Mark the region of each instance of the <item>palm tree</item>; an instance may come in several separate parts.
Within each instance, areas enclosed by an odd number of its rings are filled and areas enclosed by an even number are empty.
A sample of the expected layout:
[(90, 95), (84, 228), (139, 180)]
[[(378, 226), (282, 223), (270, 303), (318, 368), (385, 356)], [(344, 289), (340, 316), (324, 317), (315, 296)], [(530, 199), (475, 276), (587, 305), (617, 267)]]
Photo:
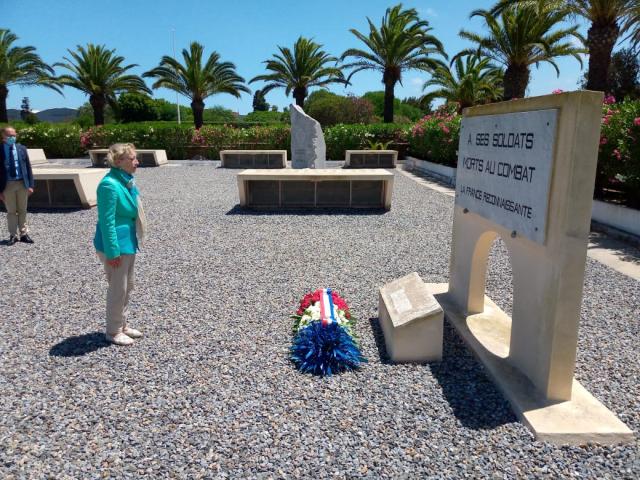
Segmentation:
[(479, 104), (497, 100), (502, 96), (503, 71), (491, 63), (489, 58), (483, 58), (476, 55), (455, 56), (451, 64), (455, 69), (442, 62), (438, 66), (432, 73), (432, 78), (424, 84), (423, 90), (431, 86), (436, 86), (440, 88), (423, 95), (421, 102), (430, 102), (436, 98), (443, 98), (449, 103), (459, 103), (458, 111), (462, 112), (464, 108)]
[(143, 77), (150, 77), (158, 79), (151, 87), (155, 89), (164, 87), (182, 94), (191, 100), (191, 106), (194, 117), (195, 128), (199, 129), (203, 124), (203, 117), (205, 105), (204, 100), (210, 96), (220, 93), (227, 93), (239, 99), (241, 92), (250, 93), (249, 89), (244, 85), (244, 78), (237, 74), (235, 65), (230, 62), (221, 62), (219, 53), (213, 51), (203, 66), (203, 58), (204, 46), (197, 42), (191, 42), (189, 50), (183, 48), (182, 53), (184, 65), (169, 56), (162, 56), (159, 66), (143, 74)]
[(585, 44), (588, 48), (589, 58), (589, 66), (586, 89), (608, 92), (608, 73), (614, 46), (625, 32), (631, 31), (632, 43), (634, 38), (636, 43), (640, 40), (640, 0), (501, 0), (491, 11), (495, 14), (499, 13), (513, 4), (535, 4), (544, 3), (548, 8), (565, 11), (574, 16), (582, 17), (591, 23)]
[(0, 122), (8, 122), (8, 116), (6, 104), (10, 85), (29, 86), (43, 86), (61, 93), (52, 76), (54, 70), (37, 55), (34, 47), (20, 47), (12, 45), (18, 40), (17, 36), (7, 29), (0, 29)]
[(428, 33), (432, 30), (426, 20), (420, 20), (415, 9), (402, 10), (402, 3), (387, 9), (378, 29), (371, 20), (367, 18), (370, 30), (367, 36), (354, 29), (350, 29), (351, 33), (364, 43), (369, 51), (358, 49), (349, 49), (342, 54), (341, 61), (350, 56), (356, 59), (353, 63), (344, 65), (344, 68), (353, 68), (349, 79), (357, 72), (365, 70), (373, 70), (382, 72), (385, 91), (383, 116), (385, 123), (393, 122), (394, 98), (394, 91), (396, 83), (402, 84), (402, 72), (410, 70), (431, 71), (437, 67), (438, 63), (431, 55), (438, 54), (446, 58), (442, 44), (437, 38)]
[(478, 16), (483, 18), (489, 31), (486, 36), (462, 30), (460, 36), (476, 44), (476, 48), (464, 50), (459, 55), (478, 53), (505, 67), (504, 82), (504, 100), (524, 97), (530, 80), (530, 67), (545, 62), (553, 66), (559, 76), (560, 71), (556, 61), (557, 57), (572, 56), (582, 65), (580, 54), (587, 51), (571, 43), (572, 37), (584, 42), (576, 26), (555, 29), (570, 16), (567, 11), (548, 7), (547, 0), (534, 0), (530, 2), (517, 3), (504, 8), (498, 17), (486, 10), (475, 10), (470, 17)]
[[(340, 68), (335, 65), (338, 59), (323, 51), (322, 46), (307, 38), (299, 37), (295, 43), (292, 52), (289, 48), (278, 46), (279, 54), (274, 54), (272, 59), (264, 61), (267, 70), (274, 73), (256, 76), (248, 82), (263, 81), (268, 82), (262, 90), (264, 94), (276, 88), (284, 88), (287, 96), (292, 92), (298, 106), (304, 107), (304, 101), (308, 94), (311, 87), (319, 87), (323, 88), (332, 83), (347, 83)], [(334, 62), (333, 66), (326, 65)]]
[(627, 23), (627, 27), (630, 31), (629, 38), (631, 42), (631, 48), (637, 51), (640, 46), (640, 1), (636, 1), (635, 5), (632, 8), (628, 17)]
[(78, 44), (77, 51), (67, 50), (72, 58), (64, 57), (65, 62), (58, 62), (53, 66), (60, 66), (73, 73), (59, 76), (56, 80), (59, 84), (77, 89), (89, 95), (89, 101), (93, 109), (95, 125), (104, 125), (104, 108), (108, 104), (116, 108), (116, 95), (122, 92), (135, 93), (152, 93), (141, 78), (135, 75), (124, 74), (128, 70), (138, 65), (134, 64), (123, 66), (124, 58), (115, 54), (115, 50), (109, 50), (103, 45), (96, 45), (89, 43), (86, 48)]

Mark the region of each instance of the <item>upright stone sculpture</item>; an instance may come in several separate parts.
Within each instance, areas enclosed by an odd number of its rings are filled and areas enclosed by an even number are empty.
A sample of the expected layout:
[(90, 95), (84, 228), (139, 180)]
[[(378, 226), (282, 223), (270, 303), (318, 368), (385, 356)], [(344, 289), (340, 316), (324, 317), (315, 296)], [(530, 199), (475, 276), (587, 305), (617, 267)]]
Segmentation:
[(319, 122), (307, 115), (299, 105), (290, 105), (291, 131), (292, 168), (317, 168), (321, 169), (326, 168), (326, 146), (322, 130)]

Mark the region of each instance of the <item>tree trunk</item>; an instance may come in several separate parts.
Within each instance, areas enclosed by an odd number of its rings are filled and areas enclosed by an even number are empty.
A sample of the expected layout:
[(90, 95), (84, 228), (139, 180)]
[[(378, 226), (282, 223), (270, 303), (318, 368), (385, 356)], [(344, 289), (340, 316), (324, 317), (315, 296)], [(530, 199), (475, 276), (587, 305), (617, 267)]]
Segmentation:
[(524, 98), (526, 94), (526, 90), (530, 79), (530, 74), (529, 67), (524, 65), (509, 65), (505, 71), (504, 80), (504, 93), (503, 100), (510, 100), (518, 98)]
[(194, 117), (194, 124), (196, 129), (200, 129), (203, 124), (203, 114), (205, 105), (202, 99), (195, 99), (190, 103)]
[(618, 25), (614, 22), (613, 24), (607, 24), (603, 25), (593, 24), (588, 31), (587, 44), (589, 51), (589, 66), (587, 84), (586, 88), (589, 90), (608, 92), (608, 75), (612, 52), (614, 46), (620, 33)]
[(393, 123), (394, 119), (394, 93), (395, 81), (391, 80), (386, 80), (385, 82), (384, 100), (383, 119), (384, 123)]
[(296, 106), (297, 104), (300, 108), (304, 108), (304, 101), (307, 95), (307, 89), (304, 87), (296, 87), (293, 91), (293, 95), (296, 101)]
[(94, 125), (97, 126), (104, 125), (104, 109), (106, 104), (106, 100), (103, 94), (91, 94), (89, 100), (91, 105), (93, 109), (94, 117)]
[(8, 123), (8, 114), (6, 105), (6, 101), (8, 96), (8, 88), (4, 84), (0, 86), (0, 122), (4, 123)]

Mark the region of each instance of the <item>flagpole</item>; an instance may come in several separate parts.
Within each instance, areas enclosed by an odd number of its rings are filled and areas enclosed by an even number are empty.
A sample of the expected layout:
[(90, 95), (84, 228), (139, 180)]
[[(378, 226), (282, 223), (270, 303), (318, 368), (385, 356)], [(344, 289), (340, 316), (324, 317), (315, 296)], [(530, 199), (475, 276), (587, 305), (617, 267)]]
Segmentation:
[[(177, 118), (178, 124), (181, 124), (181, 117), (179, 99), (179, 94), (180, 93), (176, 92), (176, 100), (177, 114)], [(175, 30), (173, 27), (171, 31), (172, 35), (172, 44), (173, 58), (175, 62), (176, 60), (175, 45)]]

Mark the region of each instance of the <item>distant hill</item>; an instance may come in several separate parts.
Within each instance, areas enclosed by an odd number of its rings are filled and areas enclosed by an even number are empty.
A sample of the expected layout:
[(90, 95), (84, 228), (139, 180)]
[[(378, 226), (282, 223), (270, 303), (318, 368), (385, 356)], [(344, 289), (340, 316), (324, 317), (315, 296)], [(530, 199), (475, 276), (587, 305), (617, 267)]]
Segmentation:
[[(54, 123), (59, 122), (64, 122), (72, 120), (76, 118), (78, 113), (77, 109), (65, 108), (51, 108), (35, 113), (39, 120), (46, 122), (50, 122)], [(13, 121), (20, 120), (20, 110), (14, 109), (8, 109), (8, 117), (9, 121)]]

